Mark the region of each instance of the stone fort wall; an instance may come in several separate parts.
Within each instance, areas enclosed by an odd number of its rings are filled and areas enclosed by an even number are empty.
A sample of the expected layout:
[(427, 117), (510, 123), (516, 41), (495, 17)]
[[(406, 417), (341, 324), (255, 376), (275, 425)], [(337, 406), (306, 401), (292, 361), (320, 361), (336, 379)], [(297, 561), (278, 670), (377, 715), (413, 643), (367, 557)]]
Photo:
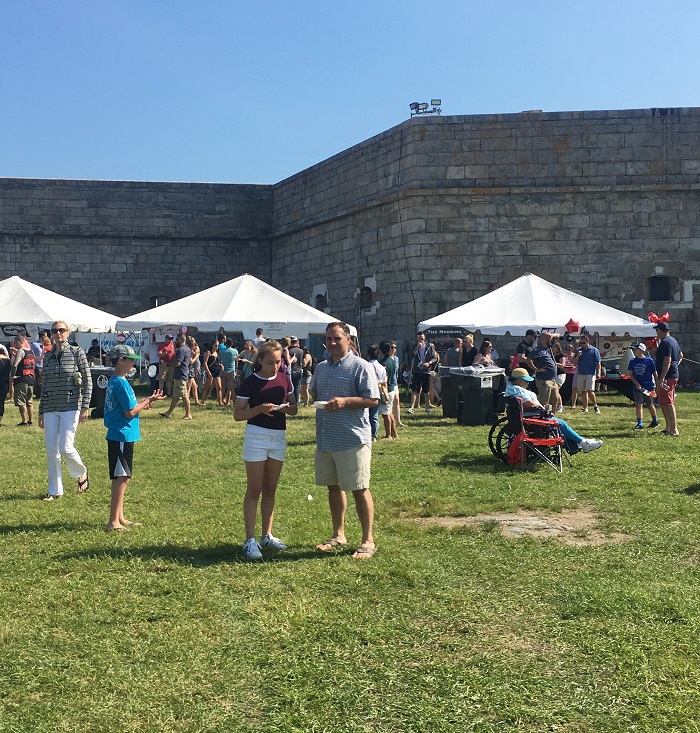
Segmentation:
[[(481, 295), (528, 271), (580, 293), (639, 316), (668, 310), (687, 356), (698, 353), (698, 315), (695, 297), (700, 281), (700, 108), (415, 118), (276, 185), (273, 200), (273, 282), (303, 300), (325, 291), (330, 311), (361, 325), (365, 343), (385, 337), (411, 339), (415, 323)], [(667, 276), (670, 292), (667, 299), (650, 301), (650, 279)], [(361, 288), (372, 287), (374, 300), (370, 310), (360, 309)]]
[[(668, 310), (687, 356), (698, 357), (696, 292), (700, 281), (700, 108), (677, 108), (622, 111), (547, 113), (413, 118), (273, 186), (0, 179), (0, 278), (16, 274), (122, 316), (150, 307), (152, 296), (165, 296), (172, 300), (249, 271), (307, 303), (325, 299), (327, 311), (360, 326), (363, 344), (387, 337), (410, 340), (417, 322), (479, 296), (528, 271), (638, 316)], [(668, 298), (650, 301), (652, 277), (668, 278)], [(363, 289), (372, 299), (361, 308)]]
[(15, 275), (121, 317), (150, 308), (153, 297), (179, 298), (247, 272), (269, 281), (271, 274), (270, 230), (272, 217), (271, 188), (267, 186), (185, 183), (9, 179), (0, 179), (0, 279)]

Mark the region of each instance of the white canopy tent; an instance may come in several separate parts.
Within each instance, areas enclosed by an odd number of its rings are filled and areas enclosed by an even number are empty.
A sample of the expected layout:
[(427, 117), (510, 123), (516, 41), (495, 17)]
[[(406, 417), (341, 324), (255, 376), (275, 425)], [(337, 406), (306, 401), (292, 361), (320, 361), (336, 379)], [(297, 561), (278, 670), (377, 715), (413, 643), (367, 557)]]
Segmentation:
[(551, 283), (531, 273), (527, 273), (500, 288), (470, 302), (420, 323), (417, 329), (424, 330), (432, 328), (462, 328), (488, 335), (502, 335), (523, 336), (527, 329), (546, 329), (561, 332), (566, 332), (566, 324), (572, 320), (592, 334), (597, 333), (602, 336), (624, 336), (650, 337), (654, 335), (653, 326), (651, 322), (597, 302)]
[(215, 332), (222, 328), (228, 333), (242, 332), (245, 339), (253, 339), (257, 328), (263, 328), (265, 337), (274, 338), (292, 335), (305, 340), (312, 333), (323, 333), (328, 323), (339, 320), (292, 297), (249, 274), (245, 274), (200, 292), (117, 321), (117, 330), (130, 331), (168, 326), (180, 326), (195, 327), (202, 332)]
[(73, 331), (106, 332), (114, 329), (118, 317), (112, 314), (91, 307), (24, 280), (15, 275), (0, 282), (0, 330), (7, 339), (15, 334), (18, 328), (26, 328), (30, 335), (35, 335), (39, 329), (48, 326), (57, 320), (64, 320)]

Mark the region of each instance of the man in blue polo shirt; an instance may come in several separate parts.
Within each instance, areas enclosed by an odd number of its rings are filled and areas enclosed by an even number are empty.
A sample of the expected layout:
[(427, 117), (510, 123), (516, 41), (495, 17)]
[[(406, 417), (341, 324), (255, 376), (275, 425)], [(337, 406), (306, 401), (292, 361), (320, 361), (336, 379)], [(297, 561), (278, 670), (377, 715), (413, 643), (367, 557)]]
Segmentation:
[(347, 323), (335, 322), (328, 325), (326, 331), (326, 347), (329, 353), (329, 359), (318, 364), (312, 378), (309, 389), (317, 408), (315, 469), (316, 485), (327, 486), (333, 531), (330, 538), (316, 547), (319, 551), (326, 552), (347, 544), (344, 529), (344, 518), (347, 505), (346, 492), (352, 492), (362, 530), (362, 541), (352, 557), (358, 559), (370, 559), (376, 552), (373, 536), (373, 501), (369, 488), (372, 440), (368, 409), (378, 404), (380, 395), (376, 374), (373, 368), (350, 350), (350, 332)]
[(577, 368), (577, 381), (576, 385), (582, 399), (582, 413), (588, 413), (589, 398), (592, 403), (595, 413), (599, 414), (600, 410), (597, 404), (595, 389), (595, 381), (601, 377), (601, 355), (597, 348), (591, 346), (589, 336), (584, 334), (580, 337), (579, 346), (572, 362)]

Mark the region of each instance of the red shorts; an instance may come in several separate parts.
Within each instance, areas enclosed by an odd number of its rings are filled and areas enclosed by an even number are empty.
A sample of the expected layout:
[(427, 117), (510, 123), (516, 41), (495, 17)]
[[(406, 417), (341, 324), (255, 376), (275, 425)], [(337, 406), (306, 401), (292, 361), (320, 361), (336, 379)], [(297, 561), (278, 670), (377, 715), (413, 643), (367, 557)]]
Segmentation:
[(666, 390), (663, 386), (659, 385), (657, 389), (657, 398), (659, 405), (663, 406), (674, 404), (675, 394), (675, 389), (678, 382), (678, 378), (666, 378), (665, 383), (668, 388)]

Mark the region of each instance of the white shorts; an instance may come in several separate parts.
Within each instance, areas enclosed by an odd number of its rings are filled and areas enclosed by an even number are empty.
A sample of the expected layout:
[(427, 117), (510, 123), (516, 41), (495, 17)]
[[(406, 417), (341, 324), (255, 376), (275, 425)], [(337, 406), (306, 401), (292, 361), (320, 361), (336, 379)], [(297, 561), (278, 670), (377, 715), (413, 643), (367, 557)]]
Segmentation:
[(396, 395), (393, 391), (389, 393), (389, 398), (386, 404), (379, 403), (378, 414), (383, 415), (391, 415), (393, 408), (393, 403)]
[(246, 462), (263, 462), (270, 458), (283, 462), (286, 454), (286, 432), (282, 430), (273, 430), (247, 425), (243, 446), (243, 460)]
[(591, 391), (595, 389), (595, 381), (596, 379), (595, 375), (588, 375), (578, 374), (577, 377), (576, 386), (577, 390), (582, 391)]
[(363, 444), (348, 450), (342, 451), (322, 451), (317, 449), (315, 455), (315, 481), (317, 485), (326, 486), (339, 486), (342, 491), (356, 491), (369, 488), (372, 450), (369, 446)]

